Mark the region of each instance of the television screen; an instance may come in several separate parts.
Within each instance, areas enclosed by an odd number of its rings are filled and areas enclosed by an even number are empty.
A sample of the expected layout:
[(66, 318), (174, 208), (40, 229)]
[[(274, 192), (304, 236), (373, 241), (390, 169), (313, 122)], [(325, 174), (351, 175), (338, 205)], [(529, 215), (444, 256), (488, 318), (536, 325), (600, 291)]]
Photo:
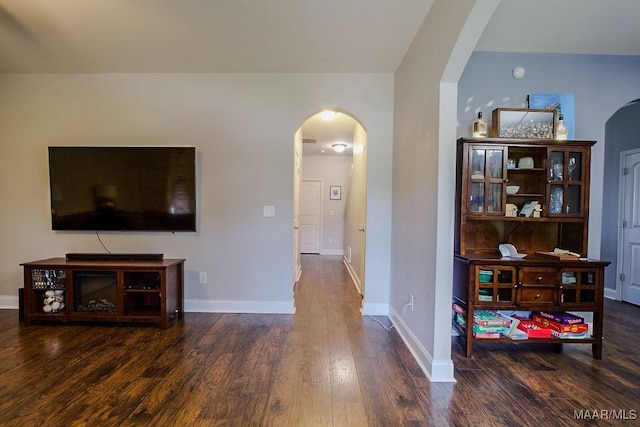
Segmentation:
[(54, 146), (49, 148), (49, 165), (52, 226), (53, 230), (174, 231), (196, 231), (195, 147), (70, 147)]

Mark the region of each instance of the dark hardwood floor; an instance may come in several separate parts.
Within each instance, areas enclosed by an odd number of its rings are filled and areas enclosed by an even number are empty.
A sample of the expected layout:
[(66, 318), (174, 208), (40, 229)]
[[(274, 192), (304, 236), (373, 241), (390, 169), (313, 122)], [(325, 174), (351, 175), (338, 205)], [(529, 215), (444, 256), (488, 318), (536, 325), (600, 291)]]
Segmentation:
[[(184, 321), (166, 330), (133, 326), (34, 325), (26, 328), (18, 322), (17, 310), (0, 310), (0, 426), (343, 426), (557, 426), (592, 425), (594, 421), (576, 419), (599, 417), (596, 425), (639, 425), (640, 397), (640, 307), (612, 301), (605, 301), (605, 341), (602, 360), (593, 360), (590, 345), (568, 344), (559, 352), (553, 346), (477, 343), (472, 358), (465, 358), (456, 337), (452, 339), (457, 383), (429, 383), (394, 329), (388, 331), (370, 317), (362, 317), (358, 310), (360, 300), (339, 257), (303, 256), (303, 275), (295, 290), (297, 313), (292, 315), (186, 313)], [(385, 317), (376, 319), (389, 327), (390, 323)]]

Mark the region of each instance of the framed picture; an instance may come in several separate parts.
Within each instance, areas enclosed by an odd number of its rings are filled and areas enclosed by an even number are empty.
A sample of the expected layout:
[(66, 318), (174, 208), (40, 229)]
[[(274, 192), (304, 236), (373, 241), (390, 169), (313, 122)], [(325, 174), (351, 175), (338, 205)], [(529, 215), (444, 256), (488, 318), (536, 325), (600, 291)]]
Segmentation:
[(330, 200), (341, 200), (341, 186), (330, 186)]

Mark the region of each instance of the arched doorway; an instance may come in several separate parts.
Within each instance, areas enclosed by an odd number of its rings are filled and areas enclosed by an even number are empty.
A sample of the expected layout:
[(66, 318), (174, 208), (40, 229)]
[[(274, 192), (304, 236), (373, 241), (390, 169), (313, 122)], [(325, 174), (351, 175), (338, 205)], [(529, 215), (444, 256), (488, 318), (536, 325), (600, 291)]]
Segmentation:
[[(634, 261), (631, 249), (638, 238), (633, 234), (640, 225), (636, 220), (640, 215), (637, 211), (640, 207), (631, 205), (633, 196), (638, 201), (639, 194), (634, 194), (630, 186), (633, 182), (634, 169), (640, 170), (640, 165), (633, 166), (635, 161), (629, 156), (640, 150), (640, 139), (637, 135), (637, 124), (640, 119), (640, 99), (636, 99), (621, 107), (607, 122), (605, 128), (605, 170), (618, 171), (620, 173), (605, 173), (603, 185), (603, 204), (609, 212), (616, 211), (618, 215), (603, 215), (602, 230), (612, 230), (602, 233), (601, 258), (612, 261), (605, 275), (606, 293), (612, 298), (625, 300), (638, 304), (638, 296), (640, 296), (640, 283), (633, 283), (638, 274), (632, 272), (632, 267), (637, 265), (638, 258)], [(628, 168), (625, 176), (624, 168)]]
[(305, 252), (323, 255), (341, 255), (360, 294), (364, 295), (365, 248), (366, 234), (366, 170), (367, 136), (366, 130), (353, 115), (345, 111), (333, 110), (331, 117), (324, 117), (324, 111), (309, 116), (295, 133), (294, 146), (294, 278), (294, 284), (301, 274), (300, 253)]

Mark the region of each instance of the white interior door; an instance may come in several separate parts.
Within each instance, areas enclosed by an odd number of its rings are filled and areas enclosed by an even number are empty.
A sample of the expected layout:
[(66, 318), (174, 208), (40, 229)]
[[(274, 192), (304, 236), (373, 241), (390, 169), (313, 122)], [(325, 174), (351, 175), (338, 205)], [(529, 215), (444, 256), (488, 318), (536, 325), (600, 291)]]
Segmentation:
[(640, 305), (640, 151), (635, 151), (623, 155), (622, 163), (623, 171), (620, 182), (621, 188), (621, 199), (622, 227), (619, 240), (619, 257), (622, 261), (619, 278), (621, 285), (621, 300)]
[(300, 253), (320, 254), (321, 202), (322, 183), (318, 180), (302, 180), (300, 195), (300, 208), (299, 212), (300, 232)]

